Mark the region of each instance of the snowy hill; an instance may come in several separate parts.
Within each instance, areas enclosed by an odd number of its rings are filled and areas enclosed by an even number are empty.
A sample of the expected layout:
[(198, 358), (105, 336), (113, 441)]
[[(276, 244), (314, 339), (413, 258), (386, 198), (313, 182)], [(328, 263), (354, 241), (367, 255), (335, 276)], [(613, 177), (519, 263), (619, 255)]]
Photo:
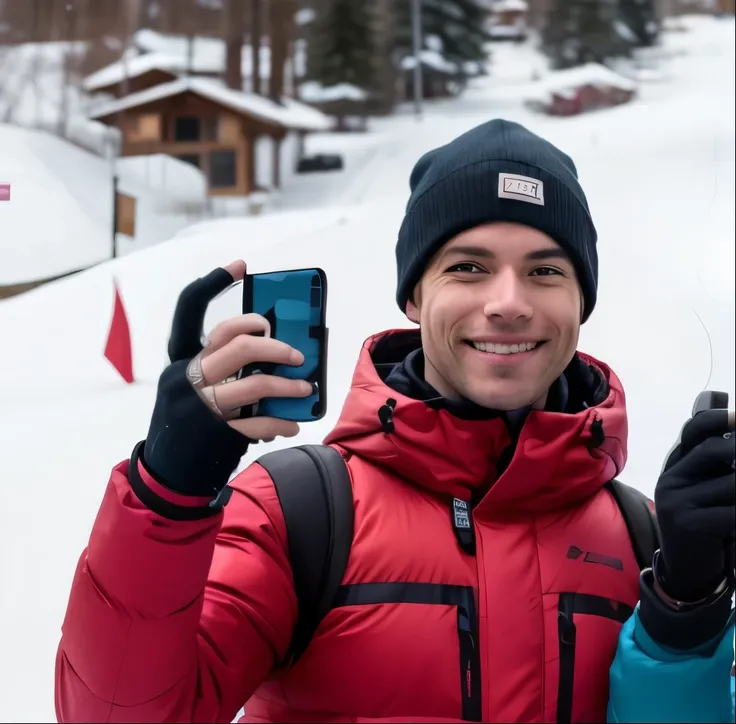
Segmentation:
[[(670, 60), (667, 83), (642, 87), (640, 99), (632, 105), (572, 119), (552, 119), (531, 114), (521, 106), (524, 88), (483, 79), (455, 103), (430, 105), (421, 124), (402, 116), (381, 126), (382, 145), (342, 197), (333, 187), (329, 198), (356, 202), (247, 219), (215, 221), (190, 227), (170, 241), (0, 304), (0, 332), (12, 354), (0, 355), (0, 465), (5, 483), (0, 488), (0, 640), (7, 654), (0, 658), (0, 721), (53, 721), (53, 662), (74, 565), (87, 537), (110, 470), (145, 436), (158, 377), (164, 365), (168, 330), (176, 297), (186, 282), (236, 258), (246, 258), (252, 272), (319, 265), (329, 277), (328, 321), (330, 328), (329, 413), (322, 422), (303, 426), (299, 443), (318, 441), (336, 420), (363, 338), (380, 329), (408, 324), (393, 303), (395, 277), (393, 249), (407, 194), (409, 171), (420, 153), (489, 118), (500, 116), (523, 122), (570, 153), (577, 164), (598, 227), (601, 275), (598, 307), (582, 333), (580, 348), (609, 362), (624, 381), (629, 409), (629, 463), (621, 478), (651, 494), (664, 456), (690, 412), (693, 399), (706, 385), (735, 394), (734, 165), (734, 22), (709, 20), (675, 39), (690, 54)], [(130, 317), (138, 383), (126, 388), (102, 356), (113, 300), (113, 277), (120, 283)], [(209, 315), (208, 326), (239, 311), (239, 289), (220, 297)], [(250, 453), (245, 460), (288, 443), (279, 441)]]
[[(110, 258), (113, 196), (111, 167), (109, 162), (47, 133), (0, 124), (0, 183), (12, 184), (11, 201), (0, 204), (0, 285), (31, 281), (73, 271)], [(156, 156), (143, 158), (124, 158), (117, 163), (121, 191), (138, 198), (136, 241), (120, 239), (118, 252), (122, 255), (170, 237), (204, 212), (206, 205), (206, 185), (202, 174), (196, 169), (173, 158)]]

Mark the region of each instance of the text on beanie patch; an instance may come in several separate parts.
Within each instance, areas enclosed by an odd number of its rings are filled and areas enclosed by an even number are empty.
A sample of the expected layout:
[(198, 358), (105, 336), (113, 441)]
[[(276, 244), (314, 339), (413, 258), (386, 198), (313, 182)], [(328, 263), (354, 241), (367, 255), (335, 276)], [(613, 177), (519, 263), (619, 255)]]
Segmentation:
[(541, 180), (519, 175), (499, 172), (498, 195), (499, 198), (511, 199), (544, 206), (544, 185)]

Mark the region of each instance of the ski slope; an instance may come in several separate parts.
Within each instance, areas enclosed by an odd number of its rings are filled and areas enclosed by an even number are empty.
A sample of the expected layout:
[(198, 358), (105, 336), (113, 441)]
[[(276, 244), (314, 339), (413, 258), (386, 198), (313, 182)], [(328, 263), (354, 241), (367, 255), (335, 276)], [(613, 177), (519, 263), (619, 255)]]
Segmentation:
[[(407, 196), (408, 173), (419, 154), (490, 118), (500, 116), (521, 121), (567, 150), (576, 161), (599, 230), (600, 284), (598, 307), (582, 332), (580, 348), (611, 363), (627, 390), (630, 430), (629, 463), (621, 478), (651, 494), (663, 459), (690, 412), (693, 399), (706, 385), (735, 394), (734, 165), (734, 22), (700, 20), (690, 33), (672, 39), (689, 53), (668, 61), (668, 82), (642, 87), (638, 103), (575, 119), (551, 119), (531, 115), (521, 107), (522, 87), (510, 93), (507, 73), (500, 87), (485, 79), (453, 103), (429, 105), (423, 122), (400, 116), (381, 128), (385, 143), (341, 203), (253, 218), (209, 222), (188, 228), (172, 240), (0, 304), (0, 334), (6, 345), (0, 359), (0, 552), (0, 721), (54, 722), (53, 667), (69, 587), (78, 556), (84, 547), (111, 468), (145, 437), (158, 377), (164, 365), (168, 330), (177, 294), (188, 281), (236, 258), (245, 258), (252, 272), (320, 265), (329, 276), (329, 413), (323, 421), (303, 426), (299, 443), (318, 442), (335, 422), (363, 339), (379, 329), (408, 325), (393, 301), (395, 281), (393, 249)], [(113, 278), (121, 285), (132, 329), (137, 384), (125, 387), (102, 356), (113, 303)], [(208, 326), (239, 312), (238, 288), (216, 301), (209, 313)], [(253, 450), (244, 461), (291, 442), (279, 441)]]

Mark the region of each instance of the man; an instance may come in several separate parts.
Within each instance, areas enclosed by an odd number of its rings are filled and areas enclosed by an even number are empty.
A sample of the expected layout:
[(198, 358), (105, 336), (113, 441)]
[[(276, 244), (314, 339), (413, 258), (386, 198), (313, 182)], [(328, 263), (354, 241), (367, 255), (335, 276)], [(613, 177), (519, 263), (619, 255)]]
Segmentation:
[[(169, 348), (172, 363), (163, 374), (148, 436), (114, 472), (74, 581), (57, 661), (56, 703), (60, 721), (230, 721), (245, 704), (245, 721), (597, 721), (610, 720), (676, 719), (682, 712), (668, 705), (668, 696), (704, 721), (731, 716), (728, 687), (731, 580), (725, 552), (734, 533), (734, 445), (723, 410), (706, 411), (689, 422), (657, 485), (663, 549), (641, 580), (627, 525), (607, 485), (622, 469), (626, 458), (626, 415), (622, 385), (607, 365), (576, 351), (579, 329), (595, 307), (597, 278), (596, 233), (572, 159), (517, 124), (494, 120), (423, 156), (410, 176), (412, 193), (397, 244), (399, 306), (420, 330), (383, 332), (365, 342), (342, 414), (327, 442), (342, 454), (353, 484), (354, 534), (341, 589), (304, 654), (293, 666), (283, 665), (299, 616), (284, 516), (271, 476), (256, 462), (230, 482), (230, 497), (219, 495), (250, 442), (297, 434), (295, 423), (265, 418), (235, 419), (235, 411), (264, 397), (310, 395), (308, 383), (261, 375), (230, 382), (236, 371), (253, 361), (300, 365), (301, 354), (268, 336), (267, 320), (250, 314), (227, 321), (213, 330), (203, 351), (197, 342), (206, 301), (246, 272), (239, 261), (189, 286), (179, 301)], [(458, 505), (473, 523), (462, 531), (451, 523)]]

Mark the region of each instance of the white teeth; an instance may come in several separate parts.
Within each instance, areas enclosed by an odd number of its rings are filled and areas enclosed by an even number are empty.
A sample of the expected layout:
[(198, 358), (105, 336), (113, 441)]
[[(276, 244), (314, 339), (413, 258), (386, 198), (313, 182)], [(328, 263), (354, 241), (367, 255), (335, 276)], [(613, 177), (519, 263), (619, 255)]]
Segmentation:
[(496, 344), (480, 342), (472, 342), (473, 346), (480, 351), (489, 353), (506, 355), (529, 351), (533, 349), (537, 346), (538, 342), (533, 342), (510, 345)]

